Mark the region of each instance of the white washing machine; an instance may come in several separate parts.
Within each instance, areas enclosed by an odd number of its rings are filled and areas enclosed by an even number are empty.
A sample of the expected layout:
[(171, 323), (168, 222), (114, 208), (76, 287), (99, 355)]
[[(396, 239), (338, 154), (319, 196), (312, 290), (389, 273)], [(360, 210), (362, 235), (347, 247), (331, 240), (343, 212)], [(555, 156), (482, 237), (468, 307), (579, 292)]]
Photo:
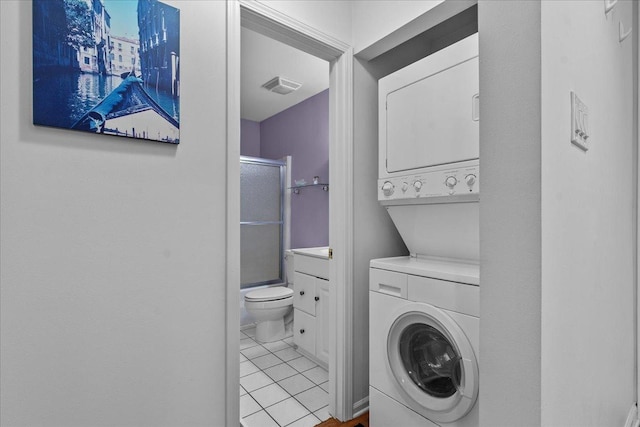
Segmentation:
[(370, 266), (370, 422), (372, 427), (400, 427), (423, 426), (469, 427), (478, 425), (479, 258), (479, 201), (480, 195), (478, 35), (474, 34), (379, 80), (379, 151), (378, 200), (386, 209), (410, 252), (408, 257), (372, 260)]
[(370, 267), (370, 426), (375, 427), (398, 427), (427, 426), (470, 427), (479, 425), (478, 406), (479, 379), (478, 368), (479, 320), (479, 268), (477, 264), (430, 258), (400, 257), (372, 260)]

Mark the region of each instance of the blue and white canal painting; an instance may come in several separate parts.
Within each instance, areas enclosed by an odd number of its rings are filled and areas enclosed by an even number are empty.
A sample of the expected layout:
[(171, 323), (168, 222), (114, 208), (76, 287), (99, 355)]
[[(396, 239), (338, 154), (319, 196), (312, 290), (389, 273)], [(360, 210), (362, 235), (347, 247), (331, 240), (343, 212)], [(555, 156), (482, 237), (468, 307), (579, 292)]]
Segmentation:
[(180, 15), (178, 9), (157, 0), (33, 0), (33, 123), (40, 125), (178, 144), (180, 115)]

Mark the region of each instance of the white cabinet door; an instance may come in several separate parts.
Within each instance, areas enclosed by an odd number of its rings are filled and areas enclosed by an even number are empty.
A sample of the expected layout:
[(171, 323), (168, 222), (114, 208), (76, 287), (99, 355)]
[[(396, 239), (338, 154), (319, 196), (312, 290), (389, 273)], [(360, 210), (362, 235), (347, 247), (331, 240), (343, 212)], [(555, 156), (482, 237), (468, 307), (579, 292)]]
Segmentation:
[(301, 349), (313, 357), (316, 351), (316, 338), (315, 340), (316, 332), (316, 318), (298, 309), (294, 309), (294, 343)]
[(329, 353), (330, 332), (329, 323), (329, 310), (330, 306), (329, 295), (329, 281), (324, 279), (316, 278), (316, 355), (318, 360), (328, 365)]
[(293, 304), (294, 308), (301, 310), (315, 317), (315, 302), (314, 298), (316, 294), (315, 287), (315, 282), (316, 278), (312, 276), (303, 273), (295, 272), (294, 275), (294, 297)]

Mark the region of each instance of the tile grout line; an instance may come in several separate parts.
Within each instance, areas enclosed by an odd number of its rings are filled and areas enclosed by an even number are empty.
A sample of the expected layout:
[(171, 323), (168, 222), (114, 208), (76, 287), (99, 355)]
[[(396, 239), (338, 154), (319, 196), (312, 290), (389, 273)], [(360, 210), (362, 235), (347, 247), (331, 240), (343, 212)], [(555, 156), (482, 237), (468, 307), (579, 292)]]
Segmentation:
[[(300, 405), (308, 411), (308, 413), (286, 425), (289, 425), (309, 415), (309, 414), (313, 415), (314, 414), (310, 411), (290, 393), (288, 391), (278, 384), (278, 381), (275, 381), (272, 377), (265, 373), (263, 369), (254, 364), (254, 366), (258, 367), (259, 371), (263, 373), (273, 381), (273, 382), (269, 384), (254, 390), (250, 392), (248, 390), (247, 392), (250, 396), (257, 404), (261, 409), (249, 415), (252, 415), (262, 410), (268, 416), (280, 427), (284, 427), (267, 411), (267, 408), (273, 406), (290, 398), (294, 398)], [(263, 407), (262, 405), (251, 393), (269, 386), (273, 384), (277, 385), (286, 392), (289, 397), (274, 403), (267, 407)], [(298, 371), (298, 370), (291, 366), (285, 361), (279, 357), (272, 351), (256, 341), (257, 345), (249, 347), (247, 348), (252, 348), (258, 345), (268, 351), (267, 355), (268, 354), (273, 354), (277, 358), (283, 362), (279, 364), (273, 366), (278, 366), (284, 364), (292, 368), (297, 373), (285, 378), (283, 378), (279, 381), (289, 378), (302, 373)], [(285, 342), (289, 348), (294, 348)], [(248, 358), (248, 362), (253, 360)], [(260, 357), (260, 355), (255, 358)], [(295, 359), (290, 359), (293, 360)], [(269, 368), (264, 368), (267, 369)]]
[[(316, 387), (320, 388), (320, 387), (316, 385), (316, 386), (292, 396), (296, 401), (297, 401), (306, 409), (307, 409), (312, 415), (314, 411), (313, 411), (305, 405), (305, 404), (295, 397), (306, 391), (310, 390)], [(327, 406), (328, 406), (328, 404), (323, 406), (322, 407), (317, 409), (317, 411)]]
[(298, 421), (310, 415), (314, 416), (317, 420), (318, 419), (311, 411), (310, 413), (303, 416), (295, 420), (290, 423), (285, 425), (280, 427), (285, 427), (289, 426)]
[[(301, 391), (295, 394), (290, 393), (276, 382), (263, 387), (263, 388), (267, 387), (273, 384), (277, 384), (287, 393), (289, 397), (279, 401), (272, 404), (267, 407), (263, 407), (261, 403), (256, 399), (252, 396), (251, 396), (262, 409), (266, 411), (266, 409), (279, 403), (280, 403), (289, 398), (293, 398), (295, 400), (304, 408), (309, 412), (305, 415), (293, 421), (289, 424), (287, 426), (309, 415), (313, 415), (315, 417), (321, 422), (323, 422), (316, 416), (314, 412), (318, 411), (328, 406), (328, 403), (313, 411), (303, 403), (300, 399), (295, 397), (305, 392), (313, 389), (318, 388), (326, 393), (319, 385), (314, 383), (314, 386), (307, 389)], [(249, 394), (252, 392), (246, 392)], [(260, 389), (256, 389), (255, 391)]]
[[(249, 416), (257, 413), (261, 411), (264, 411), (266, 415), (270, 417), (279, 427), (282, 427), (272, 415), (267, 411), (265, 407), (263, 407), (261, 403), (256, 400), (253, 396), (250, 397), (257, 403), (260, 408), (259, 410), (253, 413), (248, 415)], [(250, 395), (249, 391), (248, 394)]]
[[(315, 364), (311, 368), (301, 371), (290, 365), (288, 362), (299, 359), (306, 356), (298, 352), (296, 347), (283, 340), (279, 340), (288, 346), (275, 351), (275, 352), (266, 347), (252, 337), (241, 331), (249, 338), (253, 340), (256, 344), (239, 351), (260, 346), (268, 352), (252, 359), (243, 354), (243, 356), (260, 370), (244, 376), (244, 377), (259, 372), (261, 372), (274, 382), (258, 388), (250, 392), (245, 389), (246, 393), (255, 401), (260, 409), (247, 416), (263, 411), (280, 427), (286, 427), (310, 415), (322, 422), (314, 413), (297, 398), (295, 397), (305, 392), (317, 387), (325, 393), (328, 393), (320, 386), (328, 381), (325, 381), (319, 384), (312, 379), (303, 374), (318, 367), (324, 370), (323, 367), (312, 361)], [(267, 411), (267, 407), (271, 407), (288, 399), (292, 398), (306, 410), (308, 413), (293, 421), (285, 426), (281, 426), (279, 422)], [(251, 393), (272, 385), (275, 384), (286, 392), (289, 397), (274, 403), (264, 408), (262, 405)], [(294, 395), (279, 384), (280, 381), (296, 376), (299, 375), (311, 382), (313, 386), (299, 392)], [(282, 365), (283, 364), (291, 368), (297, 373), (283, 378), (277, 381), (263, 370)], [(255, 364), (252, 360), (266, 355), (271, 354), (283, 362), (263, 369)], [(299, 356), (288, 360), (283, 359), (275, 353), (281, 351), (289, 349), (290, 348), (294, 349)], [(328, 406), (328, 404), (316, 409), (319, 411)]]

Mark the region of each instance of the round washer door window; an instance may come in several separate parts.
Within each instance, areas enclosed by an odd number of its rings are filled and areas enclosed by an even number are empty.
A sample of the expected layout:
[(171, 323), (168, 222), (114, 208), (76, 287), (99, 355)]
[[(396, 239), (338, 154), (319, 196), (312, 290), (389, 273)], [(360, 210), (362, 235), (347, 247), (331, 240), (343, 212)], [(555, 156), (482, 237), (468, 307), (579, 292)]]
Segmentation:
[(406, 403), (416, 411), (433, 421), (450, 422), (460, 419), (469, 412), (475, 403), (478, 393), (478, 371), (476, 357), (470, 342), (458, 324), (442, 310), (427, 304), (415, 303), (403, 307), (402, 312), (398, 313), (388, 332), (387, 345), (388, 364), (400, 388), (408, 399)]
[(461, 366), (462, 358), (456, 348), (445, 335), (432, 326), (422, 323), (415, 323), (406, 327), (401, 333), (399, 344), (400, 359), (406, 371), (413, 383), (426, 393), (437, 398), (445, 398), (453, 396), (459, 389), (461, 377)]

